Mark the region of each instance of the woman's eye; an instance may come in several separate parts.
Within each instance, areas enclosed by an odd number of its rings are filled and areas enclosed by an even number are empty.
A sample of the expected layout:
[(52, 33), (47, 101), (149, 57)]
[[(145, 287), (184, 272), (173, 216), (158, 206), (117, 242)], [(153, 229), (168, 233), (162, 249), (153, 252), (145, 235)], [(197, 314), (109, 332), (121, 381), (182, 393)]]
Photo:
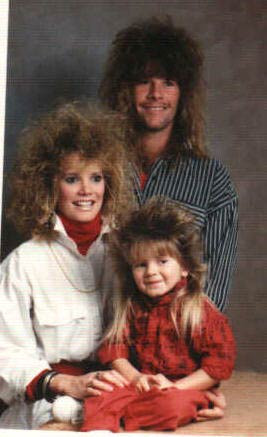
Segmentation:
[(164, 264), (168, 262), (168, 259), (167, 258), (163, 258), (158, 261), (162, 264)]
[(66, 176), (64, 179), (66, 183), (71, 184), (75, 183), (77, 181), (77, 177), (75, 176)]

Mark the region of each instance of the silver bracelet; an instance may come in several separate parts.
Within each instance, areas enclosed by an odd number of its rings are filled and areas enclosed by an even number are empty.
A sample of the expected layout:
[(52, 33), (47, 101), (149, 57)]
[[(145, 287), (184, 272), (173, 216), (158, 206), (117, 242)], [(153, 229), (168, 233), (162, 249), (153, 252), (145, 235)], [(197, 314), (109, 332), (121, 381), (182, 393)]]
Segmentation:
[(56, 371), (51, 370), (53, 371), (48, 372), (45, 376), (42, 383), (42, 392), (43, 398), (47, 400), (48, 402), (52, 403), (56, 397), (56, 393), (53, 393), (49, 388), (50, 383), (53, 377), (57, 375), (59, 373)]

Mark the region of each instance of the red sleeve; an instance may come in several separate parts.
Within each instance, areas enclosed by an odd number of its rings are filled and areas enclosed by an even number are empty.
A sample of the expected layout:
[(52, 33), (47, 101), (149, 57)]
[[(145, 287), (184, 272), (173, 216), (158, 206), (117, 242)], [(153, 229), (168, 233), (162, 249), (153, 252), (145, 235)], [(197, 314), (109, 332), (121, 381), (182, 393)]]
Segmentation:
[(129, 347), (129, 342), (127, 341), (129, 330), (128, 323), (124, 330), (123, 336), (123, 340), (121, 342), (117, 343), (112, 343), (108, 341), (104, 341), (100, 346), (97, 352), (97, 356), (99, 360), (103, 365), (107, 365), (119, 358), (123, 358), (128, 359), (130, 354)]
[(38, 383), (43, 375), (50, 371), (52, 369), (46, 369), (42, 371), (27, 385), (26, 390), (26, 399), (29, 401), (35, 401), (41, 398), (40, 397), (39, 395), (38, 397), (37, 388)]
[(217, 310), (214, 305), (207, 301), (205, 304), (204, 319), (201, 333), (194, 336), (193, 340), (196, 351), (200, 354), (200, 367), (204, 370), (214, 379), (221, 380), (230, 378), (231, 374), (233, 370), (236, 356), (236, 343), (230, 326), (227, 317)]
[(127, 345), (121, 344), (117, 344), (106, 342), (102, 344), (98, 350), (97, 355), (99, 360), (103, 365), (107, 365), (119, 358), (123, 358), (128, 359), (129, 357), (129, 349)]

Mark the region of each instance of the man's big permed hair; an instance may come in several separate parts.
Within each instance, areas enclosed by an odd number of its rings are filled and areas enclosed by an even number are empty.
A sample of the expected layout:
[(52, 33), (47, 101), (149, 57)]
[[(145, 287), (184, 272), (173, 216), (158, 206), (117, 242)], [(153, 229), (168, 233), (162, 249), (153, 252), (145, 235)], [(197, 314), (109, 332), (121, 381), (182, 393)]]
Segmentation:
[(202, 78), (203, 62), (203, 54), (198, 44), (183, 28), (175, 27), (171, 19), (168, 17), (163, 20), (152, 18), (141, 22), (135, 23), (119, 32), (113, 41), (103, 80), (100, 87), (100, 96), (105, 104), (110, 108), (126, 114), (133, 120), (135, 112), (133, 104), (133, 86), (141, 80), (153, 75), (174, 80), (178, 83), (181, 94), (175, 121), (171, 145), (168, 152), (185, 155), (206, 156), (203, 138), (204, 134), (202, 110), (203, 106), (203, 82)]

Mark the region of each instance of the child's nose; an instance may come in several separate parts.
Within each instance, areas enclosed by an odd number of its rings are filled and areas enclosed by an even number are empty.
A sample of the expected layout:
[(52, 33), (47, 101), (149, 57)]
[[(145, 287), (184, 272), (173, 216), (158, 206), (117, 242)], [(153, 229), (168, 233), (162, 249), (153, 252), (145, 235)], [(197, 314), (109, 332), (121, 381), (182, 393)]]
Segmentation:
[(151, 264), (150, 262), (147, 266), (146, 273), (148, 275), (152, 275), (157, 273), (157, 268), (156, 264), (151, 262)]

